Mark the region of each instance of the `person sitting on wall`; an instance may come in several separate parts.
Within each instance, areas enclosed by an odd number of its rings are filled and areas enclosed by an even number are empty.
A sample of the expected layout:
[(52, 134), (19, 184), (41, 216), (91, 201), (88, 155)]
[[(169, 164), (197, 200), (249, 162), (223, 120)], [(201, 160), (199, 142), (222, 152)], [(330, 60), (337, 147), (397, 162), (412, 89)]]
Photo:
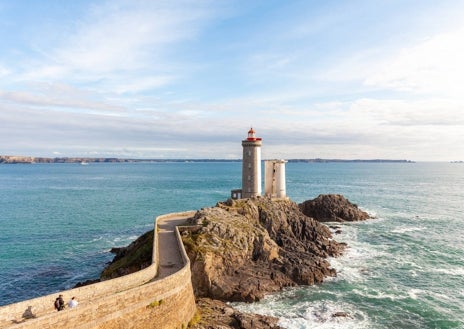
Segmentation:
[(68, 301), (68, 306), (69, 308), (73, 308), (77, 306), (78, 304), (78, 302), (76, 298), (74, 297), (73, 296), (69, 302)]
[(57, 311), (60, 311), (64, 309), (65, 307), (65, 303), (63, 297), (64, 296), (60, 294), (59, 297), (57, 297), (54, 303), (54, 306)]

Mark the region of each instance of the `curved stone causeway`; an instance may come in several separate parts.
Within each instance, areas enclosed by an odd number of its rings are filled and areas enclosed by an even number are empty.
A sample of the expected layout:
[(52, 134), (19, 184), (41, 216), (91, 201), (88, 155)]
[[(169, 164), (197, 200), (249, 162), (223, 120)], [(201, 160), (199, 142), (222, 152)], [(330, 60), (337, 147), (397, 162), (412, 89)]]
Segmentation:
[[(177, 225), (181, 225), (185, 220), (194, 215), (194, 211), (178, 213), (173, 213), (160, 216), (155, 219), (155, 234), (153, 248), (153, 260), (151, 266), (132, 274), (117, 278), (24, 301), (0, 307), (0, 328), (26, 329), (31, 328), (70, 328), (89, 329), (98, 328), (102, 329), (123, 328), (185, 328), (196, 311), (191, 278), (190, 262), (183, 245)], [(60, 293), (67, 302), (72, 296), (76, 296), (80, 304), (75, 308), (58, 312), (53, 309), (53, 302)]]

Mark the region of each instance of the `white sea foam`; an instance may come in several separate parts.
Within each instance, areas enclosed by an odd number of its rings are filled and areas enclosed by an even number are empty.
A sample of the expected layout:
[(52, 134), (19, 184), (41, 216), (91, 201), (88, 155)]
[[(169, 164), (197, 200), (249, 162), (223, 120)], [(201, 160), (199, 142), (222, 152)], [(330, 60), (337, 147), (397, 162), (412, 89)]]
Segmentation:
[(336, 280), (345, 280), (351, 282), (356, 282), (363, 281), (367, 278), (375, 275), (376, 270), (373, 266), (375, 259), (381, 259), (389, 256), (387, 253), (376, 246), (358, 241), (355, 233), (348, 231), (346, 235), (344, 241), (346, 241), (349, 246), (341, 257), (335, 258), (330, 258), (329, 261), (333, 268), (337, 269), (337, 276)]
[(419, 294), (423, 294), (424, 292), (424, 290), (419, 289), (415, 289), (413, 288), (408, 290), (408, 296), (412, 299), (417, 300)]
[[(366, 314), (360, 310), (354, 305), (342, 302), (322, 300), (312, 301), (301, 301), (296, 304), (293, 302), (301, 297), (297, 294), (302, 291), (297, 289), (292, 289), (279, 294), (272, 295), (267, 297), (261, 302), (249, 304), (241, 303), (233, 304), (233, 306), (241, 311), (271, 316), (279, 318), (279, 325), (285, 328), (292, 329), (321, 328), (319, 329), (332, 328), (368, 328), (370, 323)], [(336, 301), (340, 296), (333, 296)]]
[(381, 300), (387, 299), (391, 301), (400, 300), (404, 299), (408, 297), (404, 292), (397, 291), (396, 295), (393, 291), (386, 292), (388, 291), (383, 290), (383, 288), (375, 289), (377, 288), (372, 288), (366, 289), (368, 288), (364, 289), (354, 289), (351, 291), (355, 294), (364, 298), (374, 299)]
[(433, 272), (445, 274), (455, 276), (464, 276), (464, 267), (459, 267), (457, 268), (439, 268), (431, 269), (431, 272)]
[(409, 232), (420, 231), (424, 230), (424, 228), (422, 227), (418, 227), (414, 226), (412, 227), (400, 227), (393, 230), (392, 229), (392, 233), (396, 233), (401, 234)]
[(325, 281), (327, 282), (332, 281), (345, 280), (351, 282), (356, 282), (363, 281), (370, 272), (369, 268), (365, 265), (359, 266), (350, 266), (349, 262), (349, 258), (341, 260), (334, 258), (329, 260), (329, 261), (332, 266), (337, 272), (337, 276), (333, 278), (326, 278)]
[(409, 270), (408, 272), (410, 273), (411, 277), (418, 277), (418, 274), (416, 270)]
[(332, 328), (336, 327), (341, 329), (356, 328), (365, 328), (369, 327), (369, 319), (364, 313), (357, 309), (353, 305), (337, 302), (329, 302), (326, 301), (322, 302), (305, 303), (306, 308), (302, 314), (296, 317), (280, 316), (279, 325), (288, 329), (299, 328), (317, 328), (319, 329)]
[(359, 209), (366, 212), (369, 216), (373, 218), (377, 218), (377, 212), (371, 209), (365, 208), (360, 206)]

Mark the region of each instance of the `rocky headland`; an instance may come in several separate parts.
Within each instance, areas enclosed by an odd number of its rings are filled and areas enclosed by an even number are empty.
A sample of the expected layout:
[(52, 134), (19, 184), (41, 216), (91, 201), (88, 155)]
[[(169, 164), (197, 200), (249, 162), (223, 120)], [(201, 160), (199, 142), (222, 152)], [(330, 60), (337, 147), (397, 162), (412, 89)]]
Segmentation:
[[(279, 328), (275, 318), (240, 313), (223, 302), (233, 301), (252, 302), (260, 300), (267, 294), (279, 291), (285, 287), (323, 283), (324, 278), (337, 275), (326, 258), (340, 256), (347, 246), (334, 240), (331, 229), (319, 221), (340, 221), (365, 220), (370, 216), (340, 195), (328, 195), (298, 204), (290, 200), (260, 198), (222, 201), (213, 207), (200, 209), (186, 224), (188, 228), (182, 229), (182, 238), (191, 262), (192, 281), (201, 319), (193, 328)], [(101, 279), (107, 279), (131, 273), (149, 265), (151, 260), (150, 246), (153, 242), (147, 233), (127, 247), (114, 249), (115, 258), (102, 274)]]

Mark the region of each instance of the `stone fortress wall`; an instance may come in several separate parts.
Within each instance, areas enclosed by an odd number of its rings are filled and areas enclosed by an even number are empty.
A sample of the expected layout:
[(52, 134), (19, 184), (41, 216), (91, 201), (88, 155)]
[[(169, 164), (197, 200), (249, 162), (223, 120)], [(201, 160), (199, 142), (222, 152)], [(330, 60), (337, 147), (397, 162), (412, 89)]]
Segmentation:
[[(190, 264), (177, 227), (175, 231), (179, 248), (184, 264), (180, 270), (169, 276), (156, 280), (159, 266), (159, 255), (157, 231), (157, 223), (167, 219), (193, 215), (194, 211), (182, 213), (173, 213), (160, 216), (155, 219), (155, 235), (153, 247), (153, 260), (152, 265), (138, 272), (117, 278), (24, 301), (0, 307), (0, 328), (19, 328), (23, 329), (48, 328), (110, 329), (117, 328), (186, 328), (188, 323), (195, 314), (196, 309), (191, 278)], [(66, 303), (73, 295), (79, 299), (79, 305), (75, 308), (58, 312), (54, 310), (53, 304), (58, 294), (62, 294)]]

